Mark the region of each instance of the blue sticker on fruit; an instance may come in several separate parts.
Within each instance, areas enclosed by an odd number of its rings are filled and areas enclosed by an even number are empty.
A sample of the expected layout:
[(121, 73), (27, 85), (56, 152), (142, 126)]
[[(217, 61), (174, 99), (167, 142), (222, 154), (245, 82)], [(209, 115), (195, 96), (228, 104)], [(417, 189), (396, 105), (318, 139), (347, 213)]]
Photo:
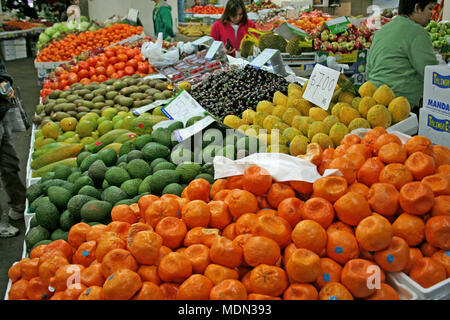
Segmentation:
[(89, 254), (89, 251), (85, 250), (82, 252), (82, 256), (86, 257), (89, 256), (90, 252)]
[(92, 288), (89, 288), (87, 289), (85, 294), (88, 295), (90, 293), (91, 289)]
[(111, 275), (108, 279), (109, 280), (111, 280), (114, 276), (115, 275)]
[(391, 254), (390, 253), (387, 257), (387, 261), (390, 263), (392, 263), (394, 260), (394, 256)]
[(335, 296), (331, 296), (330, 298), (329, 296), (329, 300), (337, 300), (339, 299)]
[(324, 273), (323, 276), (324, 281), (326, 282), (330, 282), (331, 278), (329, 274), (328, 273)]
[(446, 255), (449, 256), (450, 256), (450, 251), (446, 251)]
[(339, 254), (343, 252), (343, 248), (341, 247), (335, 247), (334, 252)]

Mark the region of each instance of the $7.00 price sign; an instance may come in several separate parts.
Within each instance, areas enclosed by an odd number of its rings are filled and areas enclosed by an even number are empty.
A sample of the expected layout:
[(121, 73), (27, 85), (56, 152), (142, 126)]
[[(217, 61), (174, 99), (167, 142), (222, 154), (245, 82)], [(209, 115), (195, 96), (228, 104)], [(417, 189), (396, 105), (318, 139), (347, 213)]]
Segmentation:
[(339, 78), (340, 74), (339, 72), (319, 64), (317, 64), (314, 68), (313, 72), (308, 82), (307, 87), (304, 93), (303, 98), (320, 107), (325, 110), (328, 110), (331, 101)]

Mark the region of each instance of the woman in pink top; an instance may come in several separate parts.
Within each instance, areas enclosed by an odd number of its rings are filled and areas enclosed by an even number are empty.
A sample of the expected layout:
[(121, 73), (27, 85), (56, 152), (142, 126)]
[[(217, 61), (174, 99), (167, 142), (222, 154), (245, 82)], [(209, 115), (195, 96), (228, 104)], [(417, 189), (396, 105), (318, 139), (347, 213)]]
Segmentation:
[(255, 24), (250, 20), (248, 19), (245, 6), (243, 0), (228, 0), (225, 10), (220, 20), (217, 21), (212, 25), (211, 36), (214, 40), (223, 42), (227, 50), (227, 54), (235, 56), (235, 51), (240, 51), (240, 44), (245, 34), (247, 34), (249, 28), (254, 28)]

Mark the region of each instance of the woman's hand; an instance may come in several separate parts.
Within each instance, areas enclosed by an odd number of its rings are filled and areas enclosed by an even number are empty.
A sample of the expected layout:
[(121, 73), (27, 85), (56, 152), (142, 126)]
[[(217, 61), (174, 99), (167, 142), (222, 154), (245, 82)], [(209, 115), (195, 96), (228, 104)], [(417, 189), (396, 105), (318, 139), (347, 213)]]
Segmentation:
[(232, 55), (236, 50), (232, 47), (228, 47), (230, 48), (226, 48), (226, 52), (228, 55)]
[[(14, 90), (11, 86), (11, 88), (7, 95), (4, 96), (9, 99), (14, 98), (15, 92), (14, 94)], [(1, 83), (0, 84), (1, 89), (2, 87), (2, 91), (5, 91), (6, 89), (7, 82), (3, 82)]]

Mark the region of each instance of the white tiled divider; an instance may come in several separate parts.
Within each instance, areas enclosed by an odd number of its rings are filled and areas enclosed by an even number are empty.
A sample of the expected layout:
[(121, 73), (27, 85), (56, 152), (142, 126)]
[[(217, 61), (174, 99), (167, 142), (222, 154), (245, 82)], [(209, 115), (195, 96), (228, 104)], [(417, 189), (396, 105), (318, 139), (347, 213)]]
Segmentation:
[(26, 39), (27, 38), (24, 37), (15, 39), (7, 40), (2, 40), (0, 43), (0, 47), (2, 55), (5, 61), (10, 61), (18, 59), (26, 58), (27, 56), (27, 52)]

